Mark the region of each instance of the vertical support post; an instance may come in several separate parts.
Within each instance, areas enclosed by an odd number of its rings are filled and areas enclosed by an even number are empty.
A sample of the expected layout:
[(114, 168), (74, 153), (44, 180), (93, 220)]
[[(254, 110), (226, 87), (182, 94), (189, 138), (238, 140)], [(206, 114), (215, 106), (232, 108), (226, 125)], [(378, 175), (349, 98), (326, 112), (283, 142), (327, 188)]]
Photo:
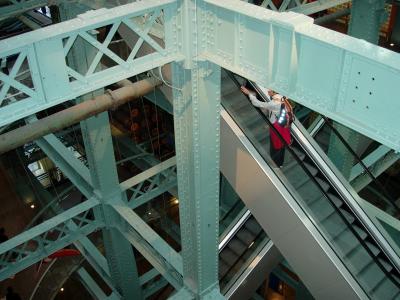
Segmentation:
[[(115, 201), (126, 201), (126, 194), (121, 192), (117, 172), (111, 133), (107, 111), (96, 116), (81, 122), (81, 126), (82, 134), (85, 146), (85, 150), (89, 166), (93, 187), (101, 202), (100, 207), (95, 210), (95, 218), (99, 218), (104, 219), (106, 226), (103, 230), (103, 240), (106, 256), (110, 271), (111, 279), (116, 290), (122, 295), (123, 299), (142, 299), (143, 297), (133, 250), (131, 245), (113, 225), (118, 219), (117, 213), (109, 204)], [(79, 71), (86, 72), (94, 56), (93, 51), (83, 45), (79, 44), (70, 58)], [(74, 17), (78, 14), (83, 12), (83, 8), (75, 5), (65, 4), (60, 7), (60, 15), (62, 20)], [(90, 99), (96, 94), (94, 93), (81, 98), (82, 101)]]
[(178, 188), (180, 203), (180, 219), (184, 280), (185, 286), (199, 299), (211, 292), (219, 291), (218, 282), (218, 253), (219, 223), (219, 123), (220, 101), (220, 68), (205, 62), (193, 62), (193, 69), (184, 69), (181, 64), (175, 63), (173, 67), (173, 84), (183, 89), (182, 91), (174, 91), (174, 114), (175, 136), (177, 159), (180, 162), (177, 167), (178, 179)]
[[(178, 24), (178, 33), (183, 41), (183, 51), (188, 59), (182, 63), (174, 63), (172, 68), (173, 76), (173, 97), (175, 136), (177, 160), (178, 188), (180, 203), (180, 220), (183, 262), (183, 272), (185, 288), (197, 299), (216, 298), (222, 297), (219, 291), (218, 272), (219, 204), (220, 101), (220, 90), (221, 72), (219, 66), (199, 59), (198, 55), (200, 47), (206, 47), (201, 42), (206, 33), (207, 25), (203, 1), (183, 0), (178, 2), (182, 24)], [(176, 296), (182, 297), (182, 292)]]
[(109, 204), (115, 201), (126, 201), (126, 195), (122, 193), (119, 187), (111, 134), (107, 111), (97, 116), (81, 122), (82, 133), (93, 184), (95, 191), (99, 193), (101, 201), (101, 206), (100, 211), (95, 211), (95, 218), (104, 218), (106, 226), (103, 230), (103, 240), (107, 259), (113, 283), (118, 291), (122, 294), (124, 299), (142, 299), (142, 293), (134, 255), (131, 245), (113, 225), (117, 222), (118, 218), (115, 212)]
[[(374, 44), (378, 44), (379, 40), (380, 27), (386, 17), (385, 6), (385, 0), (352, 0), (351, 16), (348, 33), (351, 36), (362, 39)], [(329, 152), (329, 156), (338, 168), (347, 179), (349, 180), (352, 168), (356, 162), (345, 147), (336, 137), (332, 136), (330, 140)], [(360, 155), (364, 152), (372, 140), (338, 123), (335, 127), (352, 147), (355, 152)]]
[(379, 40), (379, 36), (380, 28), (387, 15), (385, 11), (385, 0), (353, 0), (351, 10), (351, 17), (349, 27), (348, 34), (354, 37), (360, 38), (374, 44), (378, 44)]

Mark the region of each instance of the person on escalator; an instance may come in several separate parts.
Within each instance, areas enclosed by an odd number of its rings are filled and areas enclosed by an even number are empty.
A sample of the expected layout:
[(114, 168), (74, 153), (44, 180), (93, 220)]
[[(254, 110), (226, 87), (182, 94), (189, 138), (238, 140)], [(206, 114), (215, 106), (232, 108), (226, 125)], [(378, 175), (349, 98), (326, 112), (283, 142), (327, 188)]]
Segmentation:
[[(270, 126), (269, 130), (270, 136), (270, 156), (280, 169), (283, 165), (286, 145), (291, 145), (291, 139), (290, 126), (292, 121), (293, 115), (290, 105), (286, 98), (269, 89), (260, 88), (264, 94), (269, 96), (272, 101), (266, 102), (258, 100), (254, 92), (247, 89), (246, 87), (242, 86), (241, 88), (242, 92), (248, 96), (252, 104), (257, 107), (268, 110), (267, 115), (271, 124), (273, 125), (274, 129)], [(277, 131), (285, 141), (284, 143), (276, 132)]]

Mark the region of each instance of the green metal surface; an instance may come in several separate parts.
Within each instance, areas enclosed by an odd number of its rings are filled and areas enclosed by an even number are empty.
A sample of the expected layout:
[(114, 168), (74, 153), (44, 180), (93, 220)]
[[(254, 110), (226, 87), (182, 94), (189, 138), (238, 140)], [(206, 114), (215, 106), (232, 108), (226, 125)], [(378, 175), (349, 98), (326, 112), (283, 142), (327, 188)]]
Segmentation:
[[(51, 254), (61, 249), (70, 244), (74, 241), (88, 235), (103, 225), (99, 220), (94, 221), (88, 218), (88, 214), (98, 203), (97, 199), (92, 198), (28, 230), (14, 237), (0, 245), (0, 280), (6, 279), (20, 271), (47, 257)], [(72, 222), (78, 227), (73, 230), (69, 229), (67, 224)]]
[[(64, 22), (25, 34), (24, 39), (15, 39), (13, 43), (0, 41), (0, 61), (14, 55), (18, 55), (18, 64), (14, 65), (12, 71), (8, 76), (0, 71), (0, 81), (5, 83), (0, 92), (0, 100), (2, 117), (0, 121), (1, 126), (33, 113), (77, 97), (123, 79), (133, 76), (173, 61), (178, 58), (175, 48), (169, 42), (163, 49), (131, 19), (156, 11), (160, 13), (160, 9), (170, 6), (173, 1), (169, 0), (157, 1), (151, 0), (149, 1), (142, 1), (114, 8), (112, 10), (102, 9), (85, 13), (72, 20)], [(110, 41), (106, 39), (102, 44), (90, 34), (101, 28), (108, 25), (112, 26), (114, 32), (119, 26), (124, 25), (141, 37), (127, 59), (124, 60), (107, 48)], [(99, 54), (92, 57), (89, 63), (88, 71), (83, 72), (77, 68), (67, 59), (79, 44), (83, 43)], [(27, 61), (28, 74), (32, 81), (32, 86), (23, 85), (15, 77), (20, 71), (23, 61)], [(27, 96), (14, 103), (9, 103), (5, 100), (10, 87)], [(144, 41), (156, 49), (154, 53), (135, 59), (138, 50)], [(96, 70), (97, 64), (101, 57), (106, 57), (114, 62), (117, 66)], [(47, 57), (52, 57), (51, 61)]]
[[(172, 68), (172, 75), (174, 119), (177, 165), (180, 222), (183, 265), (183, 277), (185, 288), (176, 295), (189, 291), (197, 299), (207, 299), (211, 294), (220, 295), (218, 281), (219, 203), (219, 129), (220, 107), (220, 66), (197, 59), (206, 46), (203, 42), (206, 37), (208, 25), (205, 18), (206, 11), (203, 1), (196, 1), (184, 0), (177, 3), (178, 16), (176, 23), (179, 31), (174, 34), (175, 43), (179, 44), (186, 57), (185, 63), (173, 63)], [(189, 35), (193, 43), (187, 43)]]
[(352, 0), (351, 15), (348, 34), (354, 37), (358, 38), (363, 39), (373, 44), (378, 44), (379, 40), (379, 36), (381, 25), (386, 21), (388, 16), (385, 10), (386, 0)]
[[(0, 80), (3, 84), (0, 90), (0, 127), (44, 109), (173, 61), (174, 116), (177, 154), (177, 179), (179, 190), (182, 245), (182, 256), (175, 252), (131, 210), (176, 185), (175, 165), (157, 168), (121, 184), (118, 180), (108, 119), (106, 114), (84, 121), (82, 125), (90, 170), (73, 158), (62, 143), (53, 136), (43, 137), (38, 143), (89, 200), (0, 245), (1, 263), (0, 277), (5, 278), (103, 225), (107, 264), (101, 256), (95, 259), (104, 273), (109, 273), (114, 285), (126, 299), (135, 299), (143, 297), (131, 247), (132, 243), (178, 292), (173, 298), (196, 298), (207, 299), (220, 298), (218, 283), (219, 163), (219, 130), (220, 66), (275, 89), (298, 102), (370, 137), (395, 150), (400, 150), (400, 129), (397, 122), (398, 103), (393, 103), (391, 95), (395, 94), (399, 79), (400, 55), (359, 40), (313, 25), (310, 18), (293, 13), (276, 13), (246, 3), (224, 0), (181, 0), (148, 0), (108, 9), (102, 9), (81, 15), (73, 20), (0, 42), (0, 60), (16, 55), (17, 61), (9, 74), (0, 72)], [(122, 22), (130, 30), (141, 36), (126, 61), (107, 49)], [(147, 18), (143, 28), (130, 19), (154, 12), (155, 17), (163, 15), (165, 26), (165, 48), (158, 45), (148, 33), (156, 17)], [(338, 4), (334, 1), (310, 3), (283, 1), (283, 8), (309, 13)], [(144, 41), (156, 51), (138, 59), (133, 58)], [(28, 96), (15, 102), (7, 102), (10, 86)], [(96, 30), (108, 25), (111, 32), (101, 44), (95, 37)], [(44, 235), (55, 228), (63, 232), (60, 238), (49, 243)], [(32, 87), (19, 82), (19, 76), (28, 66)], [(103, 56), (115, 62), (115, 67), (97, 68)], [(78, 217), (96, 206), (95, 221)], [(31, 239), (41, 246), (33, 250), (24, 248)], [(376, 29), (380, 5), (374, 12), (372, 27)], [(147, 180), (152, 187), (147, 195), (140, 189)], [(130, 204), (124, 192), (133, 188), (134, 196)], [(71, 230), (63, 224), (74, 222), (78, 230)], [(92, 51), (75, 51), (76, 44)], [(12, 251), (18, 255), (17, 261), (9, 260)], [(21, 1), (21, 10), (26, 5), (36, 1)], [(86, 60), (84, 71), (76, 67)], [(81, 221), (90, 223), (80, 226)], [(380, 102), (374, 101), (378, 94)]]

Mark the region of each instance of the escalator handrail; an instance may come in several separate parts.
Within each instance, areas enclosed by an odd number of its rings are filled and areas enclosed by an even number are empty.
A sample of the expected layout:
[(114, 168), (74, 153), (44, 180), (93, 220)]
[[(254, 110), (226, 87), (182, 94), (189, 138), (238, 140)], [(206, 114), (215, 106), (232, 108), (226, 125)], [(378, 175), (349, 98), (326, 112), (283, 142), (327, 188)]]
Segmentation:
[(324, 120), (326, 125), (334, 132), (335, 136), (339, 138), (339, 139), (346, 148), (361, 166), (362, 168), (379, 188), (383, 194), (392, 205), (397, 213), (400, 215), (400, 210), (399, 206), (396, 205), (395, 201), (392, 196), (390, 196), (386, 189), (384, 187), (376, 177), (371, 173), (369, 169), (348, 143), (333, 125), (329, 119), (322, 115), (321, 116)]
[(248, 210), (246, 210), (243, 214), (238, 221), (223, 238), (219, 244), (218, 249), (219, 247), (219, 252), (221, 252), (229, 242), (242, 227), (252, 215), (250, 211)]
[(248, 247), (257, 240), (264, 234), (266, 238), (268, 238), (269, 239), (267, 235), (265, 234), (264, 230), (261, 230), (254, 238), (252, 241), (252, 242), (241, 255), (237, 257), (235, 261), (229, 268), (226, 272), (219, 280), (220, 281), (224, 280), (226, 277), (240, 260), (242, 259), (250, 247)]
[[(256, 107), (252, 105), (259, 114), (261, 118), (265, 121), (278, 137), (298, 163), (303, 170), (320, 190), (325, 197), (330, 201), (333, 208), (338, 214), (349, 230), (350, 230), (370, 256), (375, 263), (377, 264), (387, 277), (389, 277), (392, 282), (396, 286), (400, 289), (400, 283), (396, 281), (379, 260), (373, 253), (364, 240), (354, 228), (350, 222), (346, 218), (334, 202), (324, 190), (320, 184), (311, 173), (304, 164), (304, 163), (298, 156), (291, 147), (287, 144), (285, 140), (280, 134), (272, 125), (268, 118), (264, 115), (260, 108)], [(235, 83), (239, 89), (241, 85), (231, 72), (225, 70), (225, 71), (234, 83)], [(310, 220), (317, 229), (319, 227), (311, 216)], [(397, 267), (394, 263), (395, 268), (394, 269), (398, 271)], [(255, 86), (251, 81), (250, 83), (253, 87)], [(378, 244), (381, 249), (383, 250), (381, 246)], [(387, 254), (383, 251), (382, 251), (385, 255)], [(390, 262), (392, 260), (388, 257)], [(327, 243), (331, 244), (328, 240)], [(365, 224), (361, 223), (363, 226)], [(354, 277), (354, 275), (350, 272)], [(346, 201), (343, 202), (346, 203)], [(305, 214), (308, 215), (308, 213)], [(321, 235), (324, 236), (324, 234)]]

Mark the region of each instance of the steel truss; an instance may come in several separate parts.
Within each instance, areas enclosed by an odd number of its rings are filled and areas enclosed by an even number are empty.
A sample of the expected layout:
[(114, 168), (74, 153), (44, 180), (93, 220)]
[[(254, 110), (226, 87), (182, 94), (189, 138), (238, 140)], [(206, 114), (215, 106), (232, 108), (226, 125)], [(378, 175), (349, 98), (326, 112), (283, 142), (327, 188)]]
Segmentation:
[[(219, 104), (204, 101), (219, 99), (219, 83), (215, 82), (222, 67), (269, 87), (312, 109), (360, 132), (396, 150), (400, 150), (400, 129), (397, 123), (399, 104), (392, 101), (400, 78), (400, 58), (397, 54), (357, 39), (313, 25), (311, 18), (291, 12), (278, 13), (245, 3), (225, 0), (206, 0), (202, 1), (146, 0), (110, 9), (102, 9), (84, 14), (73, 20), (0, 42), (0, 60), (15, 60), (8, 72), (0, 71), (0, 126), (4, 125), (129, 77), (172, 62), (174, 71), (174, 114), (177, 133), (177, 178), (182, 188), (180, 194), (183, 245), (182, 256), (174, 251), (133, 212), (132, 208), (150, 199), (144, 198), (142, 181), (148, 181), (150, 198), (176, 184), (175, 165), (170, 161), (123, 183), (117, 183), (119, 194), (132, 188), (133, 198), (115, 200), (115, 194), (103, 195), (102, 191), (93, 192), (94, 181), (99, 177), (90, 166), (90, 178), (78, 172), (84, 168), (67, 159), (64, 164), (66, 169), (71, 168), (71, 178), (79, 176), (89, 200), (0, 245), (0, 278), (6, 278), (68, 244), (102, 227), (117, 231), (136, 247), (179, 292), (176, 297), (197, 295), (219, 297), (217, 278), (217, 249), (218, 229), (215, 233), (216, 196), (219, 155), (219, 133), (218, 128)], [(139, 36), (127, 58), (123, 58), (111, 51), (109, 46), (121, 26)], [(91, 48), (93, 53), (87, 71), (82, 73), (66, 60), (78, 41)], [(157, 17), (162, 14), (164, 21), (164, 45), (159, 44), (149, 33)], [(136, 57), (143, 42), (150, 45), (154, 52), (140, 57)], [(100, 69), (96, 67), (104, 55), (114, 62), (114, 66)], [(95, 36), (107, 26), (109, 30), (101, 43)], [(96, 208), (96, 217), (93, 221), (87, 217), (87, 212)], [(101, 190), (108, 186), (107, 177), (103, 171)], [(101, 161), (99, 156), (92, 159), (91, 166), (99, 165)], [(95, 126), (86, 132), (95, 140)], [(98, 208), (106, 211), (105, 220), (101, 220)], [(203, 115), (208, 115), (209, 128), (204, 125)], [(55, 152), (60, 153), (64, 150), (52, 147)], [(378, 94), (380, 98), (379, 104), (374, 99)], [(76, 229), (66, 226), (73, 223)], [(118, 220), (116, 226), (110, 220)], [(89, 148), (93, 153), (96, 147)]]

